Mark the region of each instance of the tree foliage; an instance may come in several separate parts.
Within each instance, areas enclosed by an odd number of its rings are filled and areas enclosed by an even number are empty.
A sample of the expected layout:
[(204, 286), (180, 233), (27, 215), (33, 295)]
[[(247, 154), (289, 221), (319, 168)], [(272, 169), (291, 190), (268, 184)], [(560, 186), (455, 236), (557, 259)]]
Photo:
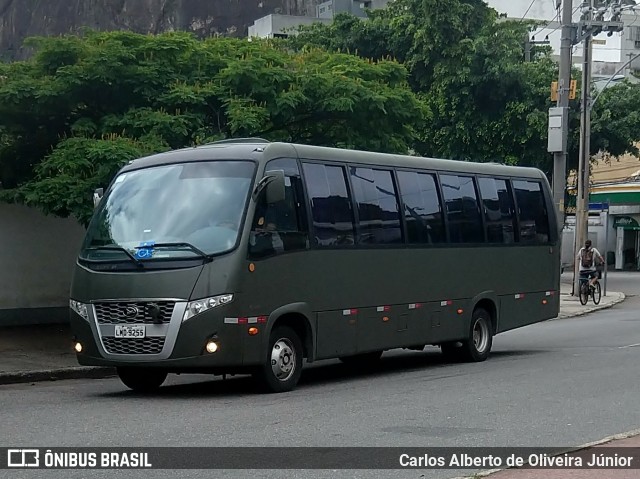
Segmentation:
[[(339, 15), (332, 24), (318, 24), (304, 28), (301, 34), (289, 41), (292, 48), (301, 50), (319, 46), (332, 51), (348, 51), (372, 59), (391, 57), (404, 62), (409, 70), (412, 88), (423, 99), (430, 117), (418, 130), (419, 138), (413, 148), (422, 155), (476, 161), (495, 161), (541, 168), (550, 176), (553, 170), (552, 155), (547, 152), (548, 110), (554, 105), (550, 99), (550, 84), (558, 78), (557, 64), (551, 58), (548, 50), (534, 49), (531, 62), (524, 62), (524, 39), (534, 24), (525, 22), (501, 21), (494, 10), (481, 0), (395, 0), (387, 9), (371, 11), (369, 21), (363, 22), (347, 15)], [(610, 112), (594, 115), (591, 146), (593, 154), (603, 149), (614, 155), (635, 151), (634, 143), (640, 139), (640, 132), (633, 117), (626, 114), (624, 104), (636, 102), (640, 87), (629, 85), (602, 96), (598, 111)], [(568, 169), (577, 167), (579, 137), (579, 102), (575, 99), (571, 104)], [(613, 116), (618, 123), (607, 120)]]
[(37, 206), (50, 213), (66, 216), (72, 214), (85, 222), (92, 189), (107, 184), (118, 168), (132, 158), (153, 152), (203, 143), (226, 137), (257, 136), (278, 140), (381, 151), (406, 152), (415, 139), (414, 127), (424, 117), (424, 106), (408, 86), (406, 67), (387, 58), (374, 61), (343, 53), (330, 53), (315, 48), (294, 54), (275, 43), (215, 38), (202, 41), (181, 33), (146, 36), (123, 32), (112, 32), (53, 38), (37, 38), (29, 41), (38, 52), (31, 60), (2, 65), (0, 85), (0, 177), (6, 189), (2, 196)]
[[(367, 22), (348, 15), (338, 15), (333, 23), (312, 25), (287, 41), (252, 41), (216, 38), (200, 41), (187, 34), (175, 33), (151, 36), (117, 32), (29, 40), (36, 53), (30, 61), (0, 64), (0, 179), (5, 189), (0, 198), (22, 201), (58, 215), (74, 215), (86, 221), (92, 188), (106, 185), (118, 168), (128, 160), (144, 154), (238, 136), (261, 136), (267, 139), (390, 152), (414, 152), (426, 156), (479, 161), (495, 161), (539, 168), (551, 176), (553, 156), (547, 152), (548, 114), (551, 82), (558, 78), (557, 66), (548, 49), (534, 49), (531, 62), (524, 62), (524, 40), (533, 24), (502, 20), (483, 0), (395, 0), (385, 9), (371, 11)], [(640, 139), (640, 85), (627, 84), (604, 91), (593, 110), (591, 151), (614, 156), (637, 151), (635, 145)], [(575, 169), (578, 157), (580, 103), (571, 101), (568, 169)]]

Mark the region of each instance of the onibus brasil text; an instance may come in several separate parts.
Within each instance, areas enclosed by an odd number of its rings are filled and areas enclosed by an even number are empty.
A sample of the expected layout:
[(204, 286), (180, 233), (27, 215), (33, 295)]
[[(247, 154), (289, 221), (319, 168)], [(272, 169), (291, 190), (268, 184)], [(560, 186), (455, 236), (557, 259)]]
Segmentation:
[(151, 468), (152, 466), (147, 453), (133, 452), (128, 453), (114, 452), (103, 452), (99, 453), (89, 452), (54, 452), (47, 450), (43, 456), (43, 466), (49, 468), (147, 468)]

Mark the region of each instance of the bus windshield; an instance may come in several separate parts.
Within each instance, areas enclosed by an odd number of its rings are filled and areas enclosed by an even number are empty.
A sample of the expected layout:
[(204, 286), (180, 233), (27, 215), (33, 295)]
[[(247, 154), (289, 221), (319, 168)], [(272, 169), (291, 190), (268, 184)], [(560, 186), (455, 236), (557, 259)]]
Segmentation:
[(221, 253), (232, 249), (236, 243), (255, 170), (255, 163), (248, 161), (207, 161), (160, 166), (122, 173), (115, 180), (96, 211), (88, 229), (80, 255), (81, 259), (97, 261), (140, 261), (164, 259), (190, 258)]

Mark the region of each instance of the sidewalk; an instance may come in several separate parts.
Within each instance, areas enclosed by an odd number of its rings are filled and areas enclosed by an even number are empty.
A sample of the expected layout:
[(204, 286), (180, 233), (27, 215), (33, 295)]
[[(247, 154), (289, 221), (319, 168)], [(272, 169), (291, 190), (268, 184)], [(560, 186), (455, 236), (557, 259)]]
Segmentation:
[(82, 378), (98, 378), (114, 375), (115, 371), (110, 368), (100, 368), (79, 366), (72, 348), (72, 334), (67, 324), (58, 325), (39, 325), (8, 327), (0, 328), (0, 385), (4, 384), (50, 380)]
[(614, 305), (625, 300), (625, 293), (608, 291), (606, 296), (602, 296), (599, 305), (595, 305), (591, 298), (584, 307), (577, 296), (571, 296), (572, 284), (561, 283), (560, 310), (558, 319), (581, 316), (597, 310), (609, 308)]
[[(522, 469), (514, 468), (497, 471), (488, 471), (458, 479), (477, 479), (481, 478), (494, 479), (610, 479), (636, 479), (640, 476), (637, 464), (631, 463), (633, 469), (607, 469), (603, 468), (595, 469), (566, 469), (562, 468), (554, 469)], [(626, 455), (624, 448), (640, 448), (640, 430), (634, 430), (575, 448), (573, 452), (569, 453), (570, 457), (581, 456), (586, 462), (594, 454), (598, 455), (602, 453), (606, 456), (611, 457), (616, 453), (620, 456), (634, 456), (634, 461), (637, 461), (637, 450), (628, 450)], [(615, 452), (606, 453), (609, 448), (615, 448)]]
[[(94, 377), (106, 377), (116, 374), (112, 368), (82, 367), (78, 365), (72, 347), (72, 336), (68, 325), (37, 325), (31, 326), (0, 328), (0, 384), (62, 379)], [(583, 315), (596, 310), (607, 308), (624, 300), (624, 293), (608, 292), (607, 297), (603, 296), (600, 304), (596, 306), (591, 302), (585, 306), (581, 305), (577, 297), (570, 296), (570, 285), (562, 283), (561, 288), (559, 319)]]

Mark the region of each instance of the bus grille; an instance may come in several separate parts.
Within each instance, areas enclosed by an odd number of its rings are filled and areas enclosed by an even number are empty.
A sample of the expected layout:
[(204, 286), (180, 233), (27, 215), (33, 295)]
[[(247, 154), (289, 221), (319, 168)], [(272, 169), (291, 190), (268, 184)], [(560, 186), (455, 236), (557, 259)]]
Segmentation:
[[(94, 303), (97, 320), (101, 324), (125, 324), (148, 323), (169, 323), (175, 306), (175, 302), (139, 302), (135, 303), (119, 302)], [(150, 313), (155, 307), (157, 305), (159, 312), (155, 321)]]
[(107, 352), (113, 354), (157, 354), (161, 352), (166, 338), (162, 337), (127, 338), (103, 337), (103, 343)]

